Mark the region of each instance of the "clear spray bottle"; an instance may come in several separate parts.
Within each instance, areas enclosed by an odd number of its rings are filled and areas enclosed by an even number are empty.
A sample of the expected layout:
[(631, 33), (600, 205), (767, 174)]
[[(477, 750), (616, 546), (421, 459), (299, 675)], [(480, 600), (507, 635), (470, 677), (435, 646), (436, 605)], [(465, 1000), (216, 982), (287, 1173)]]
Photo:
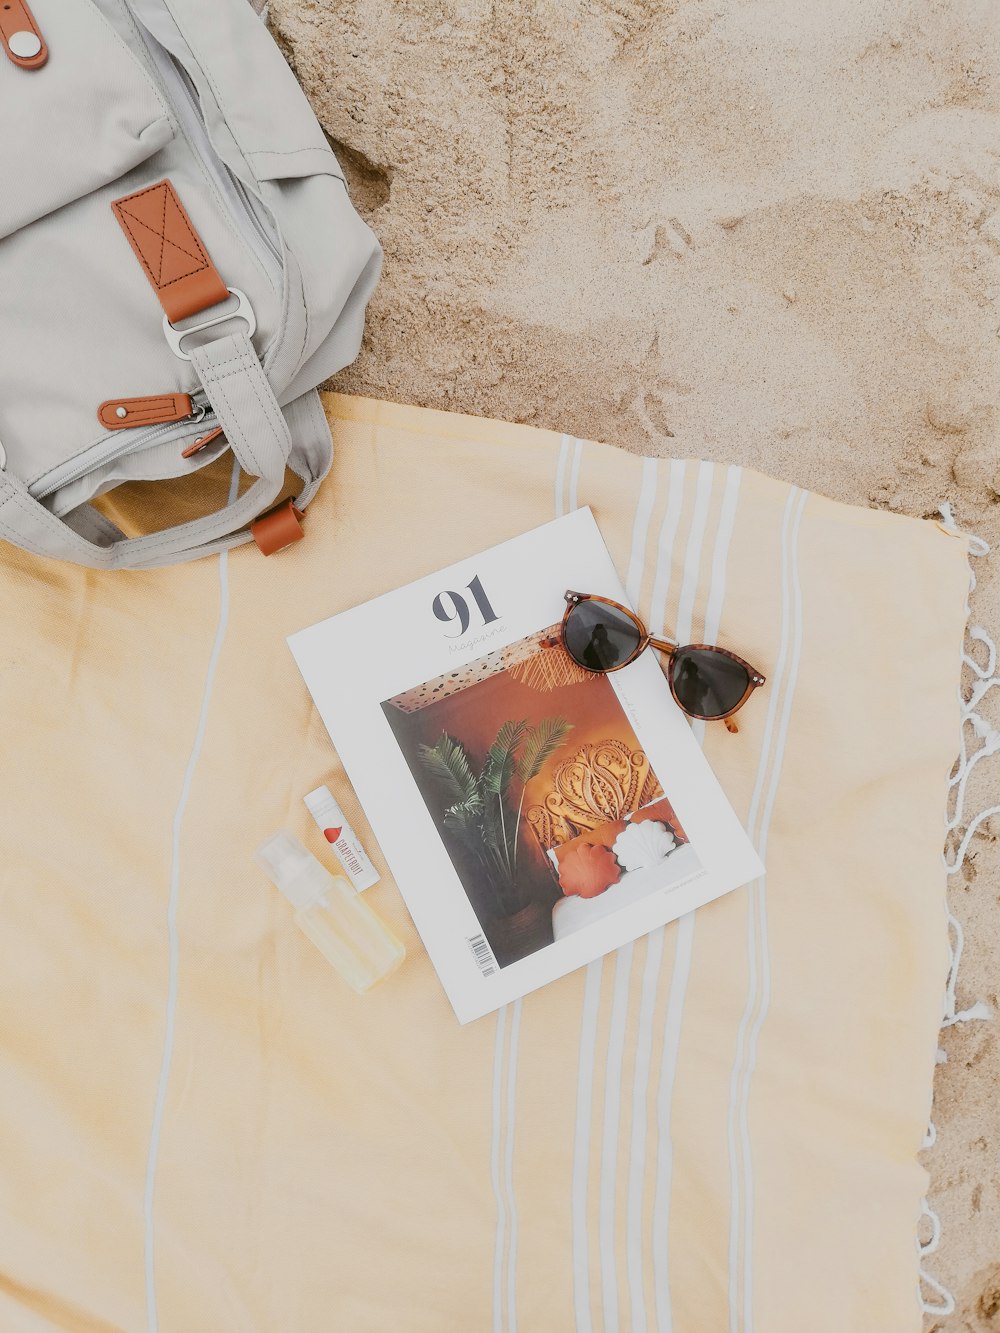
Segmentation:
[(322, 954), (357, 992), (363, 993), (397, 969), (405, 957), (405, 948), (363, 900), (346, 877), (332, 875), (293, 834), (281, 829), (257, 848), (255, 859), (274, 884), (294, 906), (296, 923)]

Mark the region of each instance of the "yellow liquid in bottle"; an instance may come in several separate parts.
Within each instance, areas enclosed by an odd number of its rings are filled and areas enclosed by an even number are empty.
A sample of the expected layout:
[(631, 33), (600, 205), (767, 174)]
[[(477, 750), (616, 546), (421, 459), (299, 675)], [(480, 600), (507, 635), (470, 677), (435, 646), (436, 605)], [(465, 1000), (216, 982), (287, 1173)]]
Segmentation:
[(295, 912), (295, 921), (311, 941), (357, 992), (363, 993), (396, 970), (405, 958), (405, 947), (365, 903), (347, 879), (339, 876), (332, 878), (328, 889), (315, 902)]

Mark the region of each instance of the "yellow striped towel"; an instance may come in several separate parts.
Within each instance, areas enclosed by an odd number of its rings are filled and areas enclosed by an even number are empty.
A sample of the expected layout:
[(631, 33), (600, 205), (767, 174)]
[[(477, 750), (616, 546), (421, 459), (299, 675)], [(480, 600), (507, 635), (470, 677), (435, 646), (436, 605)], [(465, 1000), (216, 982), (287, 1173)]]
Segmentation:
[[(942, 834), (947, 778), (957, 747), (957, 689), (968, 582), (967, 543), (932, 523), (847, 507), (739, 468), (646, 459), (532, 428), (330, 396), (337, 451), (333, 473), (309, 511), (306, 541), (265, 562), (252, 547), (148, 574), (102, 575), (4, 550), (0, 677), (3, 694), (3, 928), (0, 935), (0, 1324), (4, 1332), (222, 1333), (916, 1333), (921, 1324), (916, 1236), (927, 1176), (916, 1157), (924, 1138), (948, 960)], [(363, 999), (351, 994), (300, 933), (250, 859), (261, 838), (285, 824), (320, 851), (302, 794), (330, 783), (364, 841), (371, 837), (284, 642), (287, 633), (588, 503), (639, 610), (654, 630), (728, 645), (765, 670), (769, 685), (742, 714), (739, 736), (700, 726), (697, 734), (768, 867), (766, 877), (471, 1026), (457, 1025), (386, 869), (367, 897), (403, 937), (410, 956), (401, 972)]]

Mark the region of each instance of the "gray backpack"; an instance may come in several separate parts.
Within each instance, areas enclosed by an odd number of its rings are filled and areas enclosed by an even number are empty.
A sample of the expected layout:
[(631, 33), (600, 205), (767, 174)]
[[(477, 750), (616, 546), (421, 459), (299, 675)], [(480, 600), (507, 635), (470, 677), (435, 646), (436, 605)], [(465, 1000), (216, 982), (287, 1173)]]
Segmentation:
[[(332, 441), (315, 386), (356, 357), (366, 304), (379, 275), (382, 251), (349, 202), (342, 172), (306, 100), (266, 28), (246, 0), (29, 0), (5, 0), (0, 7), (0, 496), (0, 538), (32, 552), (98, 568), (143, 568), (191, 559), (255, 538), (266, 554), (301, 536), (300, 516), (331, 465)], [(213, 514), (148, 535), (128, 538), (90, 501), (125, 481), (173, 478), (197, 470), (228, 450), (253, 482), (240, 494), (234, 477), (228, 505)]]

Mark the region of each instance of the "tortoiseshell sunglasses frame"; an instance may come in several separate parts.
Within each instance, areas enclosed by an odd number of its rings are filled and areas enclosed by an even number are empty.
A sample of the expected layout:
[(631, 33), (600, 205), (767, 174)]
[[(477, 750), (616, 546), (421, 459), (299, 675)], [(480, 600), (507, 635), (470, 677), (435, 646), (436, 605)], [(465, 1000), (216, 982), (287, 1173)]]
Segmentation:
[[(766, 683), (766, 677), (743, 658), (727, 649), (718, 646), (698, 643), (683, 645), (653, 636), (636, 614), (627, 607), (609, 598), (567, 590), (565, 594), (566, 607), (560, 629), (562, 645), (576, 665), (592, 674), (603, 675), (620, 670), (634, 662), (647, 647), (653, 647), (669, 657), (666, 676), (671, 693), (679, 708), (689, 717), (707, 721), (723, 721), (732, 733), (739, 729), (732, 716), (743, 707), (754, 691)], [(747, 672), (748, 683), (746, 690), (734, 707), (722, 714), (707, 715), (695, 713), (683, 705), (677, 694), (674, 682), (674, 670), (675, 654), (688, 649), (719, 654), (736, 662)], [(580, 662), (569, 650), (566, 639), (566, 627), (573, 610), (583, 601), (593, 601), (610, 606), (633, 622), (639, 634), (639, 641), (635, 650), (623, 661), (613, 667), (602, 669), (591, 668)]]

